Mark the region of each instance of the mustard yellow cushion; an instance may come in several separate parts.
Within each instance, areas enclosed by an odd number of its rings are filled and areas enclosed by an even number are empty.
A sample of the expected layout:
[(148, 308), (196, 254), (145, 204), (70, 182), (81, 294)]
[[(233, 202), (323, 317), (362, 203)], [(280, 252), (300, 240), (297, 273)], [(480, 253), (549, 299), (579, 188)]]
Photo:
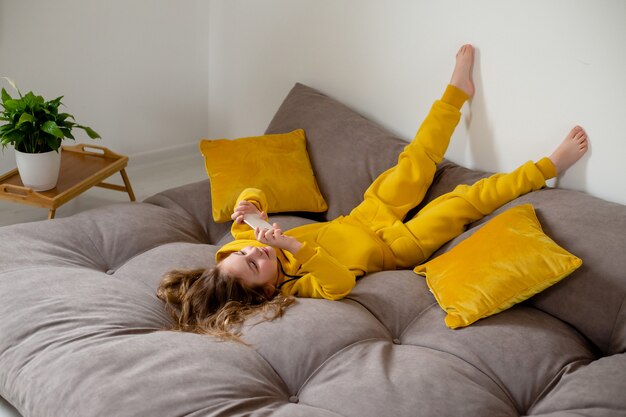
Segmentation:
[(211, 185), (213, 218), (217, 222), (229, 221), (233, 212), (237, 197), (245, 188), (257, 188), (263, 190), (267, 196), (270, 213), (296, 211), (323, 212), (327, 210), (327, 205), (319, 190), (306, 149), (306, 139), (304, 130), (299, 129), (288, 133), (236, 139), (201, 140), (199, 146), (205, 162), (206, 169)]
[(445, 322), (448, 327), (455, 328), (466, 326), (480, 319), (500, 312), (535, 295), (569, 275), (582, 264), (582, 260), (563, 249), (543, 232), (532, 205), (524, 204), (510, 209), (492, 219), (471, 236), (446, 253), (413, 269), (417, 274), (425, 276), (429, 287), (441, 307), (447, 314)]

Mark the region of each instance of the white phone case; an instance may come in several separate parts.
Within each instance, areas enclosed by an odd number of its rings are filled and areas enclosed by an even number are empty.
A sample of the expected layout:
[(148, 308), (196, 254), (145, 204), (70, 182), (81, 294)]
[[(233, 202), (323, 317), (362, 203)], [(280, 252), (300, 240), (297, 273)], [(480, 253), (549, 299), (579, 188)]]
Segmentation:
[(245, 214), (244, 217), (244, 222), (254, 229), (258, 226), (261, 230), (266, 229), (272, 229), (272, 225), (266, 221), (262, 219), (259, 215), (255, 214)]

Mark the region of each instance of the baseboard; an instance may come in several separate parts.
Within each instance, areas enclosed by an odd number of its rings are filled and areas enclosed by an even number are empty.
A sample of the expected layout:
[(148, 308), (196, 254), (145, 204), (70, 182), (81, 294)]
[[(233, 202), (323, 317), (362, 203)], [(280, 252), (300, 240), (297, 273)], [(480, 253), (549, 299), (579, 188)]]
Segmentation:
[(196, 157), (201, 158), (199, 153), (197, 141), (188, 143), (137, 153), (129, 155), (129, 168), (137, 168), (171, 160)]

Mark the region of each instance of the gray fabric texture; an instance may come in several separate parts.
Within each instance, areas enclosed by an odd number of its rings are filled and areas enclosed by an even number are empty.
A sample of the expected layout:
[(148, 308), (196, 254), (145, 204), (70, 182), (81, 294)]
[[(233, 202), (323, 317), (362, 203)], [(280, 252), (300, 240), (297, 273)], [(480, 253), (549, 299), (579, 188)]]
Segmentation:
[[(119, 204), (87, 211), (72, 217), (0, 228), (0, 394), (25, 416), (303, 416), (307, 417), (370, 416), (626, 416), (626, 256), (626, 207), (573, 191), (547, 188), (516, 200), (472, 226), (433, 255), (438, 256), (472, 234), (486, 221), (511, 206), (532, 202), (546, 233), (562, 246), (583, 259), (585, 265), (557, 285), (508, 310), (455, 331), (444, 325), (444, 315), (422, 278), (409, 270), (379, 272), (363, 277), (348, 297), (340, 301), (301, 299), (280, 319), (270, 322), (251, 319), (243, 328), (247, 346), (193, 334), (165, 331), (171, 321), (154, 292), (163, 273), (174, 268), (201, 268), (211, 266), (218, 246), (230, 240), (229, 225), (212, 223), (209, 180), (162, 192), (141, 203)], [(321, 189), (329, 205), (328, 218), (351, 211), (372, 179), (394, 163), (405, 142), (318, 91), (298, 83), (286, 98), (267, 130), (273, 133), (305, 128), (311, 158)], [(425, 200), (430, 200), (461, 183), (470, 183), (486, 175), (444, 160)], [(270, 216), (286, 229), (314, 221), (294, 214)]]

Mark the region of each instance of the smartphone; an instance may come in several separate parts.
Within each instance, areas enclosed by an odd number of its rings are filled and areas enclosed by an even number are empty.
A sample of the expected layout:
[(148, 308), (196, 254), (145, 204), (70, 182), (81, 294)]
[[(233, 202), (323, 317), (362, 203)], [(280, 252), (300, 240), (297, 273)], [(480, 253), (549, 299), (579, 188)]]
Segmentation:
[(261, 230), (266, 229), (271, 229), (273, 228), (271, 224), (261, 218), (260, 215), (256, 214), (245, 214), (243, 219), (245, 223), (249, 225), (251, 228), (256, 229), (258, 226)]

